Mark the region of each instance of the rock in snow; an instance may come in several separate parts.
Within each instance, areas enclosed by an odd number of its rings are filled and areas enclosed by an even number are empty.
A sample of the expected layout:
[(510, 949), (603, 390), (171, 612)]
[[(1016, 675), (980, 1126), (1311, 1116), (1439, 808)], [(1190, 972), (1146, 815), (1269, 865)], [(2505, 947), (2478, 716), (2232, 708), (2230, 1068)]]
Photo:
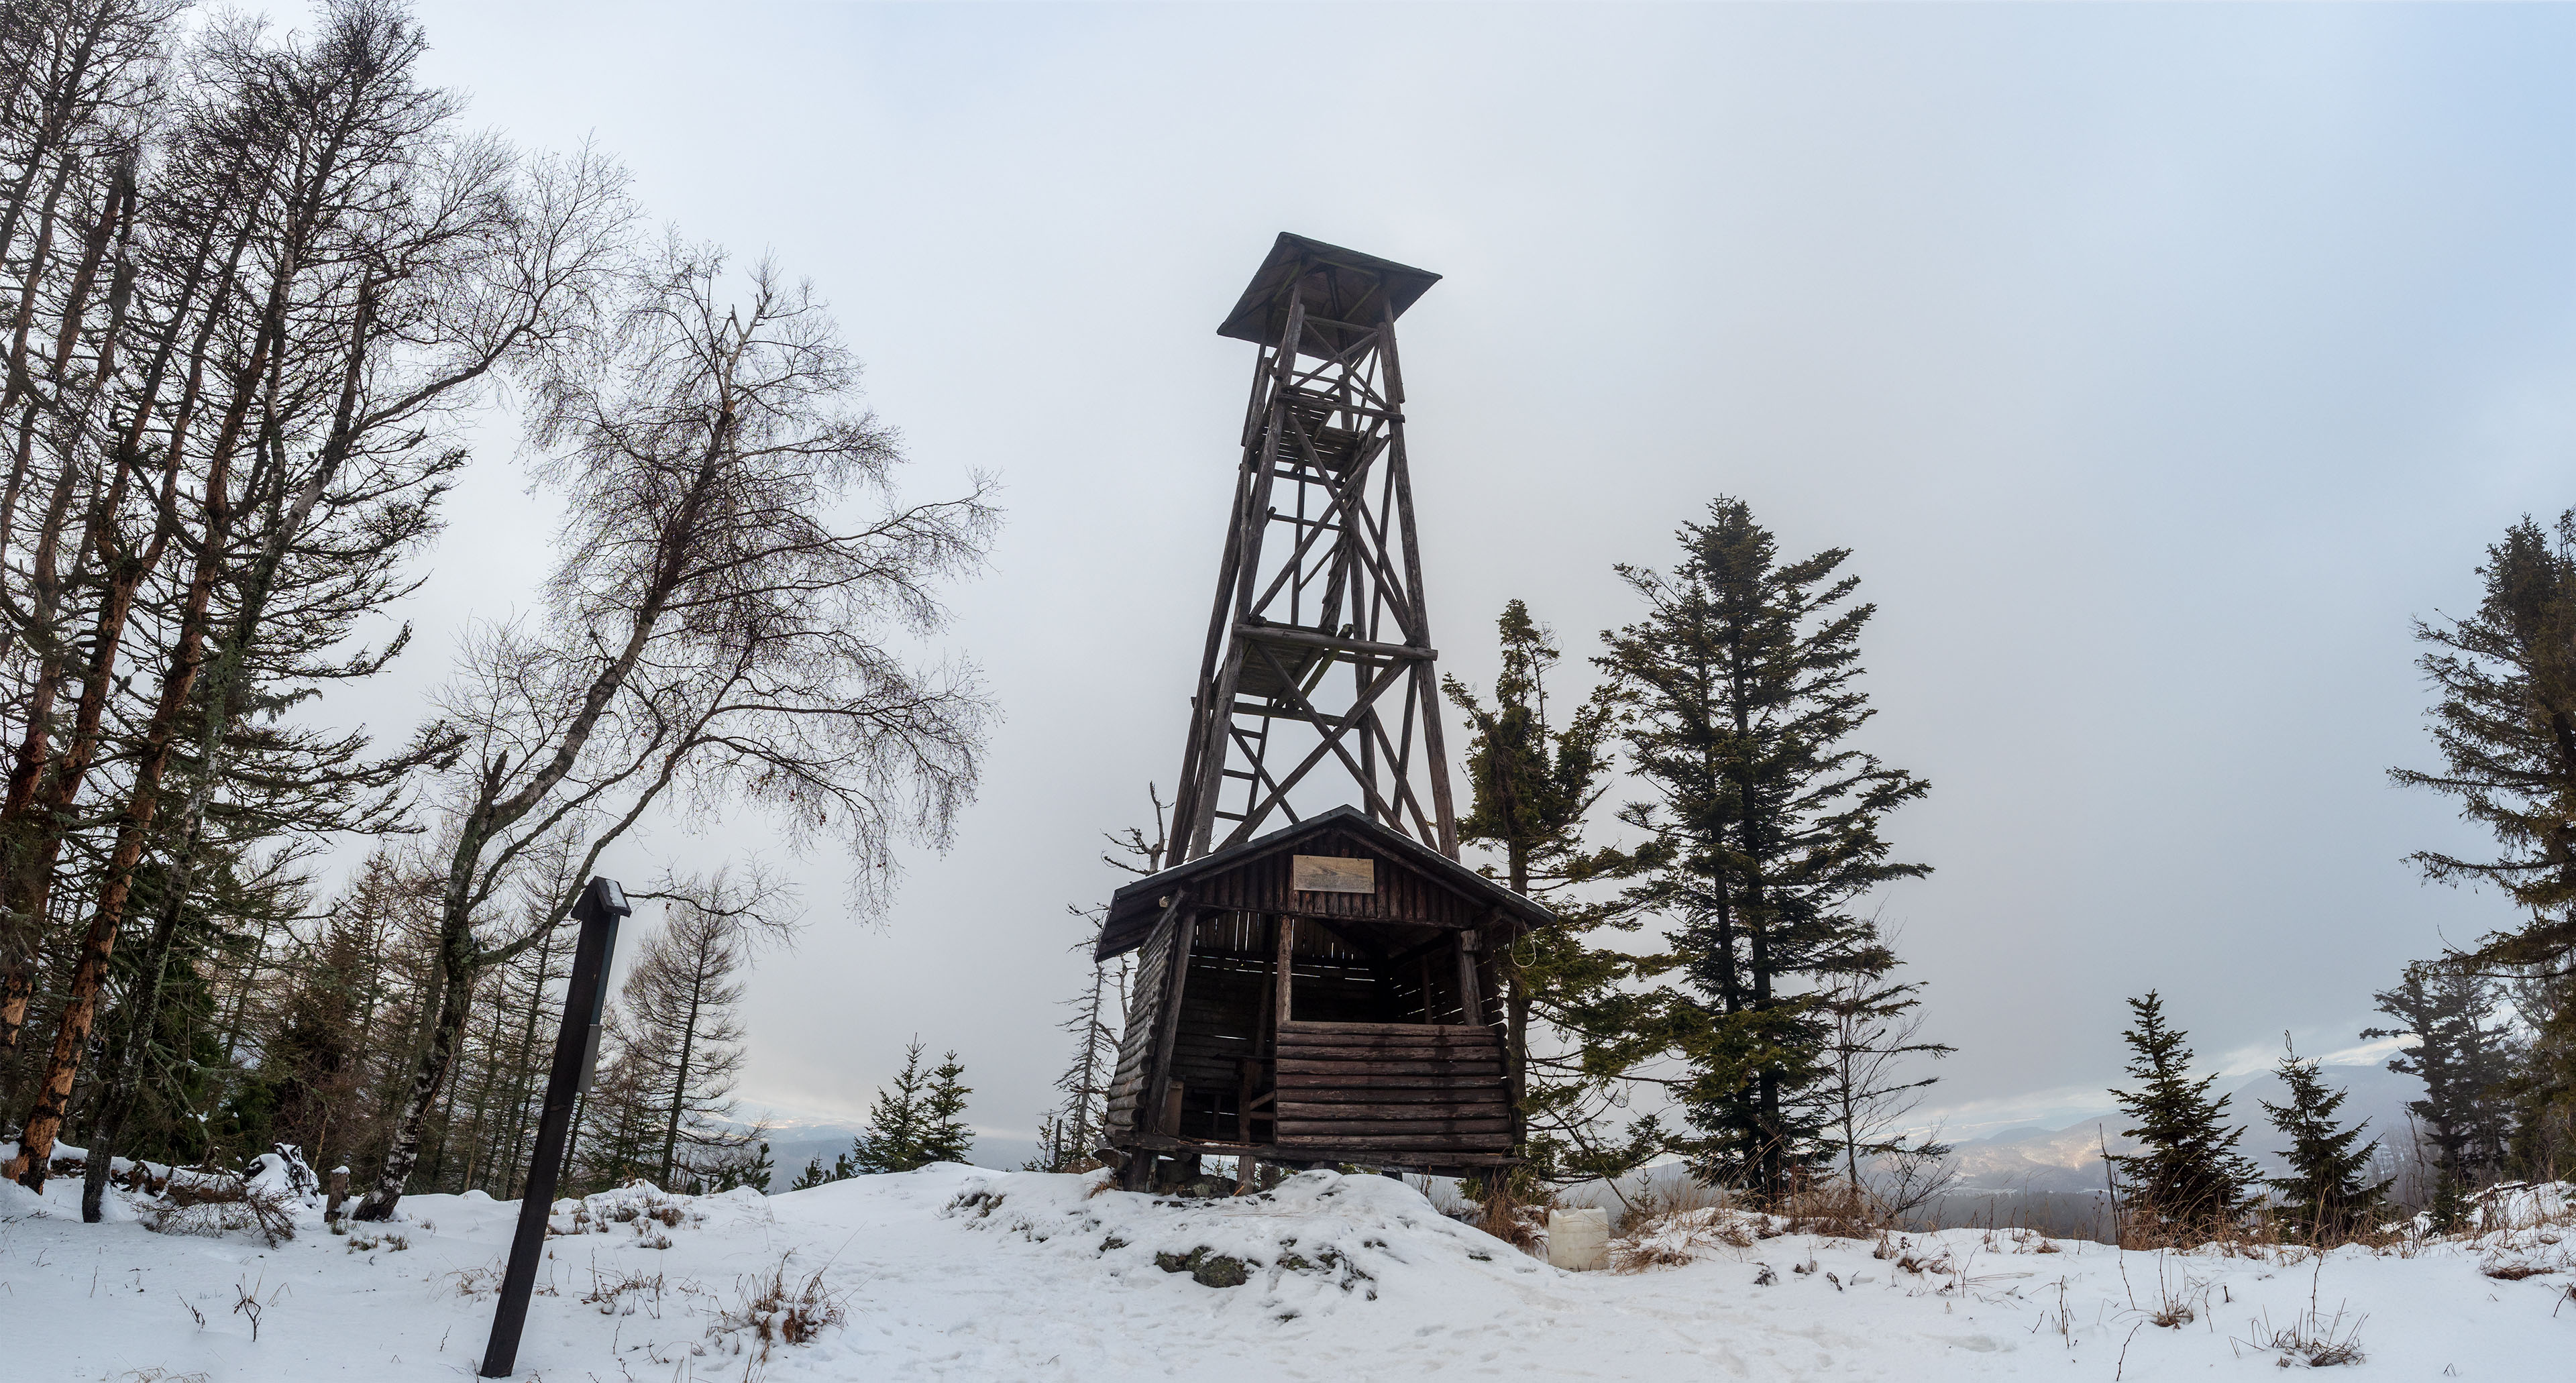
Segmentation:
[[(1185, 1201), (1108, 1191), (1100, 1177), (1002, 1173), (942, 1165), (781, 1195), (672, 1196), (642, 1185), (558, 1205), (517, 1375), (551, 1380), (884, 1379), (1807, 1379), (2196, 1379), (2360, 1356), (2363, 1376), (2521, 1379), (2567, 1355), (2576, 1308), (2557, 1313), (2570, 1279), (2564, 1197), (2528, 1194), (2477, 1239), (2307, 1256), (2119, 1252), (2093, 1244), (1970, 1229), (1858, 1242), (1779, 1233), (1777, 1223), (1703, 1209), (1613, 1245), (1612, 1262), (1641, 1270), (1568, 1274), (1443, 1216), (1402, 1182), (1307, 1172), (1255, 1197)], [(331, 1233), (307, 1206), (291, 1242), (155, 1234), (133, 1217), (81, 1225), (76, 1182), (56, 1182), (43, 1197), (0, 1186), (0, 1313), (11, 1379), (460, 1380), (478, 1366), (517, 1205), (480, 1195), (408, 1197), (399, 1222)]]

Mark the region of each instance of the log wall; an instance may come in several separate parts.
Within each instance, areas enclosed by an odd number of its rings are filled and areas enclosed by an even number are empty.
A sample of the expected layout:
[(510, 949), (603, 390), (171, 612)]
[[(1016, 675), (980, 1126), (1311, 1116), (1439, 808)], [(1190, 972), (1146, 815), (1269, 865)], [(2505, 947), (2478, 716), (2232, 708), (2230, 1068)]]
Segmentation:
[(1501, 1035), (1496, 1028), (1410, 1024), (1297, 1022), (1282, 1026), (1278, 1036), (1278, 1145), (1283, 1153), (1383, 1154), (1394, 1160), (1437, 1165), (1442, 1155), (1506, 1154), (1511, 1150), (1511, 1120)]

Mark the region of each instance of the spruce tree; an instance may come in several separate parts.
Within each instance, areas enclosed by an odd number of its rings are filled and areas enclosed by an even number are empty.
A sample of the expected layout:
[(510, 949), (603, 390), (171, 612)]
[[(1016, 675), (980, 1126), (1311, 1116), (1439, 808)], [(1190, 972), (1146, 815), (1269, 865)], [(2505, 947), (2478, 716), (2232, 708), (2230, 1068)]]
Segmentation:
[[(1583, 1069), (1580, 1053), (1533, 1059), (1528, 1036), (1534, 1007), (1554, 1008), (1552, 998), (1579, 1005), (1590, 996), (1587, 983), (1617, 974), (1586, 946), (1583, 934), (1606, 919), (1603, 910), (1550, 897), (1593, 874), (1600, 861), (1584, 854), (1581, 823), (1605, 790), (1613, 761), (1605, 746), (1615, 726), (1615, 705), (1604, 686), (1559, 724), (1550, 714), (1547, 678), (1562, 657), (1550, 629), (1534, 620), (1523, 600), (1509, 600), (1498, 619), (1499, 667), (1490, 704), (1454, 676), (1443, 680), (1448, 699), (1466, 716), (1471, 732), (1464, 761), (1471, 808), (1457, 823), (1460, 842), (1489, 847), (1499, 856), (1501, 882), (1523, 896), (1547, 897), (1562, 924), (1524, 937), (1504, 954), (1506, 1037), (1517, 1085), (1512, 1093), (1530, 1133), (1517, 1152), (1543, 1176), (1587, 1143), (1604, 1105), (1601, 1079)], [(1629, 1168), (1602, 1164), (1587, 1168), (1614, 1177)], [(1571, 1020), (1575, 1015), (1558, 1009), (1548, 1017)]]
[(2280, 1196), (2280, 1212), (2312, 1243), (2324, 1245), (2358, 1228), (2376, 1207), (2389, 1182), (2365, 1180), (2379, 1141), (2358, 1144), (2365, 1125), (2346, 1128), (2335, 1122), (2335, 1114), (2348, 1097), (2348, 1091), (2327, 1087), (2315, 1060), (2302, 1061), (2289, 1049), (2275, 1070), (2289, 1088), (2289, 1102), (2280, 1105), (2258, 1100), (2273, 1126), (2291, 1141), (2284, 1154), (2292, 1175), (2267, 1181)]
[(2377, 1008), (2395, 1020), (2396, 1027), (2364, 1029), (2363, 1038), (2398, 1037), (2412, 1039), (2386, 1066), (2391, 1072), (2418, 1077), (2425, 1085), (2425, 1096), (2406, 1105), (2432, 1149), (2436, 1179), (2465, 1190), (2491, 1182), (2504, 1160), (2514, 1118), (2509, 1093), (2515, 1074), (2516, 1047), (2509, 1029), (2495, 1018), (2498, 997), (2493, 982), (2454, 964), (2418, 962), (2408, 965), (2396, 986), (2373, 995)]
[(1928, 793), (1928, 784), (1847, 743), (1873, 713), (1859, 688), (1859, 637), (1875, 606), (1853, 602), (1859, 578), (1837, 574), (1850, 553), (1838, 548), (1783, 563), (1775, 540), (1741, 501), (1723, 497), (1679, 533), (1684, 560), (1669, 576), (1627, 565), (1617, 570), (1649, 608), (1645, 618), (1605, 637), (1609, 651), (1596, 661), (1618, 690), (1628, 763), (1653, 796), (1618, 813), (1645, 841), (1612, 864), (1634, 882), (1623, 905), (1676, 923), (1670, 954), (1637, 970), (1679, 973), (1689, 986), (1627, 1002), (1637, 1032), (1680, 1053), (1693, 1069), (1682, 1103), (1704, 1137), (1693, 1146), (1698, 1171), (1769, 1196), (1787, 1190), (1796, 1168), (1828, 1158), (1810, 1089), (1825, 1073), (1826, 1025), (1815, 1010), (1814, 989), (1839, 975), (1884, 973), (1894, 958), (1852, 903), (1879, 884), (1929, 874), (1928, 866), (1896, 861), (1879, 828), (1886, 813)]
[(2514, 1141), (2516, 1160), (2527, 1174), (2576, 1163), (2576, 843), (2576, 688), (2576, 509), (2546, 530), (2526, 516), (2488, 549), (2480, 607), (2468, 617), (2416, 622), (2414, 636), (2429, 649), (2417, 662), (2440, 697), (2431, 712), (2440, 770), (2391, 769), (2395, 782), (2452, 796), (2465, 820), (2487, 827), (2497, 846), (2490, 858), (2467, 858), (2429, 849), (2411, 857), (2429, 880), (2489, 884), (2502, 890), (2523, 914), (2517, 925), (2491, 934), (2457, 960), (2482, 972), (2521, 978), (2544, 1000), (2530, 1014), (2537, 1037), (2516, 1083), (2519, 1122)]
[(740, 1187), (747, 1187), (766, 1195), (775, 1174), (770, 1143), (764, 1140), (749, 1148), (739, 1149), (708, 1164), (699, 1179), (703, 1193), (718, 1193)]
[(2151, 989), (2143, 998), (2128, 999), (2136, 1024), (2122, 1035), (2134, 1053), (2126, 1069), (2141, 1088), (2109, 1093), (2136, 1125), (2121, 1132), (2142, 1142), (2139, 1152), (2111, 1156), (2134, 1216), (2176, 1227), (2206, 1226), (2231, 1220), (2246, 1200), (2246, 1188), (2258, 1178), (2258, 1169), (2235, 1151), (2245, 1129), (2224, 1127), (2228, 1095), (2210, 1096), (2216, 1074), (2193, 1080), (2187, 1073), (2194, 1058), (2183, 1031), (2166, 1026), (2159, 994)]
[(945, 1053), (938, 1068), (923, 1070), (924, 1044), (917, 1038), (907, 1045), (903, 1065), (889, 1088), (878, 1091), (871, 1106), (868, 1129), (856, 1138), (847, 1163), (856, 1175), (911, 1171), (935, 1161), (964, 1162), (971, 1149), (974, 1133), (963, 1117), (970, 1088), (963, 1083), (963, 1069), (953, 1051)]
[(821, 1158), (819, 1154), (811, 1158), (805, 1168), (792, 1179), (789, 1190), (794, 1191), (808, 1190), (826, 1184), (833, 1179), (823, 1166)]
[(2510, 1104), (2513, 1118), (2505, 1165), (2516, 1174), (2530, 1180), (2559, 1180), (2576, 1160), (2576, 973), (2535, 969), (2507, 986), (2527, 1034), (2513, 1047), (2513, 1073), (2498, 1089)]
[(917, 1037), (906, 1046), (903, 1065), (888, 1087), (878, 1089), (871, 1103), (867, 1129), (854, 1139), (849, 1159), (855, 1173), (879, 1174), (912, 1170), (929, 1160), (922, 1155), (925, 1107), (930, 1077), (920, 1066), (925, 1045)]
[(1583, 875), (1580, 822), (1601, 795), (1612, 763), (1605, 746), (1614, 726), (1612, 700), (1598, 694), (1580, 706), (1562, 727), (1551, 722), (1545, 677), (1562, 660), (1550, 630), (1534, 620), (1524, 602), (1513, 598), (1499, 615), (1500, 665), (1490, 706), (1456, 677), (1444, 678), (1445, 694), (1467, 717), (1471, 730), (1465, 764), (1472, 805), (1456, 824), (1461, 842), (1489, 845), (1500, 853), (1504, 881), (1514, 892), (1537, 897)]
[(963, 1083), (963, 1069), (954, 1051), (944, 1053), (941, 1065), (934, 1070), (921, 1106), (920, 1166), (933, 1162), (966, 1162), (975, 1137), (972, 1128), (965, 1120), (966, 1097), (973, 1091)]

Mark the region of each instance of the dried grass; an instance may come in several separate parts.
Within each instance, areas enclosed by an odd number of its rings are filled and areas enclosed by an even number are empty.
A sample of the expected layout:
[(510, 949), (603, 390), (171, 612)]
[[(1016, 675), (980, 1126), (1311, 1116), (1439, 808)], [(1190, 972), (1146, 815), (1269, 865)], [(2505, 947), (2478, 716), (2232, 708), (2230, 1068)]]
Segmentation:
[(2341, 1307), (2331, 1318), (2321, 1317), (2312, 1308), (2286, 1325), (2274, 1326), (2266, 1316), (2250, 1323), (2251, 1344), (2256, 1348), (2274, 1352), (2281, 1368), (2301, 1364), (2312, 1368), (2358, 1365), (2367, 1359), (2358, 1343), (2358, 1331), (2368, 1317), (2355, 1317), (2347, 1323)]
[(1687, 1265), (1707, 1257), (1747, 1248), (1778, 1233), (1769, 1217), (1730, 1207), (1723, 1189), (1684, 1183), (1659, 1193), (1650, 1188), (1629, 1200), (1627, 1213), (1609, 1247), (1609, 1266), (1613, 1272), (1633, 1273)]
[(844, 1323), (850, 1291), (831, 1288), (823, 1280), (828, 1264), (798, 1278), (792, 1278), (788, 1266), (792, 1251), (765, 1273), (737, 1280), (738, 1303), (724, 1310), (708, 1331), (709, 1337), (726, 1343), (735, 1353), (752, 1353), (754, 1366), (766, 1362), (777, 1345), (805, 1345), (826, 1329)]
[(1508, 1176), (1498, 1176), (1487, 1184), (1484, 1196), (1476, 1203), (1475, 1224), (1486, 1233), (1523, 1252), (1536, 1255), (1543, 1251), (1547, 1213), (1560, 1206), (1553, 1190), (1515, 1190)]
[(1861, 1188), (1839, 1181), (1816, 1184), (1784, 1198), (1776, 1210), (1787, 1222), (1786, 1231), (1840, 1239), (1872, 1239), (1889, 1226), (1891, 1217), (1882, 1215), (1876, 1203)]
[(239, 1177), (227, 1179), (197, 1178), (181, 1183), (174, 1178), (161, 1203), (147, 1209), (141, 1218), (145, 1229), (155, 1233), (219, 1238), (234, 1232), (258, 1233), (270, 1248), (294, 1238), (295, 1228), (292, 1204), (285, 1196), (251, 1188)]

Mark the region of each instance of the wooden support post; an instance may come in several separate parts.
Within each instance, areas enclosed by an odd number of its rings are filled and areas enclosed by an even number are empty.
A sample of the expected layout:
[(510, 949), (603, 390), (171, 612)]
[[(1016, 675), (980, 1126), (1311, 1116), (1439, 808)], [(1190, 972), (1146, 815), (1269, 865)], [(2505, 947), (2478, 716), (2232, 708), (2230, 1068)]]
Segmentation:
[(1274, 970), (1274, 1021), (1270, 1033), (1274, 1054), (1277, 1048), (1277, 1034), (1281, 1026), (1293, 1020), (1292, 972), (1296, 918), (1282, 915), (1278, 920), (1278, 939)]
[(343, 1208), (347, 1195), (350, 1173), (350, 1169), (345, 1165), (334, 1168), (329, 1174), (326, 1210), (326, 1223), (338, 1221), (344, 1213)]
[(1458, 960), (1462, 1023), (1471, 1026), (1482, 1026), (1484, 1021), (1477, 972), (1477, 955), (1480, 938), (1477, 930), (1460, 930), (1458, 937)]
[[(1387, 405), (1392, 413), (1388, 462), (1403, 553), (1404, 575), (1411, 599), (1411, 624), (1421, 644), (1429, 645), (1429, 627), (1402, 420), (1404, 393), (1393, 328), (1395, 318), (1392, 302), (1381, 300), (1381, 344)], [(1432, 844), (1452, 860), (1458, 857), (1454, 808), (1448, 775), (1437, 678), (1428, 659), (1414, 664), (1411, 690), (1421, 709), (1423, 737), (1438, 837)]]
[(1251, 1118), (1251, 1106), (1254, 1095), (1256, 1060), (1248, 1058), (1238, 1061), (1237, 1118), (1237, 1142), (1249, 1145), (1252, 1141)]
[(1176, 916), (1164, 982), (1165, 988), (1145, 1090), (1151, 1101), (1145, 1110), (1153, 1125), (1146, 1131), (1168, 1135), (1175, 1131), (1173, 1109), (1177, 1102), (1165, 1091), (1169, 1084), (1194, 933), (1194, 922), (1186, 893), (1175, 895), (1170, 908)]

